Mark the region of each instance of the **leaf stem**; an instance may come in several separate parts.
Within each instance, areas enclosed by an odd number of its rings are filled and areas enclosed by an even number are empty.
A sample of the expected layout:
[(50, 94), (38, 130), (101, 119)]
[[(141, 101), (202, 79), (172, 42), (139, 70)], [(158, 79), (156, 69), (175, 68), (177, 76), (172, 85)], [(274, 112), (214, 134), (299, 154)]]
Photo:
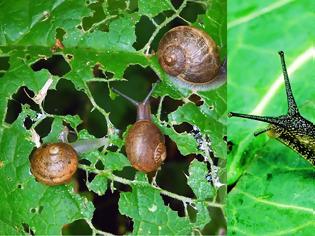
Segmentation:
[(94, 108), (98, 110), (104, 117), (106, 119), (106, 123), (109, 135), (113, 133), (115, 129), (115, 128), (111, 122), (109, 118), (109, 114), (111, 113), (105, 111), (105, 110), (98, 105), (95, 101), (87, 84), (85, 82), (85, 90), (88, 97)]
[[(143, 181), (133, 180), (126, 179), (119, 176), (113, 174), (111, 170), (98, 170), (95, 168), (86, 165), (80, 164), (79, 167), (80, 168), (84, 170), (92, 172), (96, 174), (100, 174), (105, 176), (109, 179), (113, 181), (132, 186), (133, 185), (140, 186), (144, 187), (144, 186), (148, 187), (148, 186), (158, 191), (162, 194), (164, 195), (183, 202), (183, 203), (187, 203), (191, 205), (197, 203), (198, 200), (196, 199), (191, 198), (176, 194), (177, 193), (170, 192), (161, 188), (157, 186), (152, 185), (147, 182)], [(223, 206), (222, 204), (210, 201), (205, 201), (208, 207), (214, 207), (218, 208), (223, 209), (224, 204)]]
[(90, 32), (94, 30), (99, 26), (105, 23), (109, 20), (117, 17), (117, 15), (112, 15), (108, 16), (104, 19), (98, 22), (93, 24), (90, 28), (90, 29), (87, 30), (87, 32)]
[(114, 236), (113, 235), (113, 234), (106, 232), (96, 229), (90, 220), (86, 219), (85, 219), (87, 223), (91, 229), (92, 230), (92, 234), (93, 236), (98, 235)]

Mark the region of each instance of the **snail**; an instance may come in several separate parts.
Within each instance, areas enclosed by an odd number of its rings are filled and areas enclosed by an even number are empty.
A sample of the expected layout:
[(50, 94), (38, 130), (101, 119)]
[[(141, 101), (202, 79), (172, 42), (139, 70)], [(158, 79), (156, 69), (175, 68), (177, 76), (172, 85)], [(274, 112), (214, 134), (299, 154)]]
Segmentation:
[(288, 106), (288, 110), (287, 114), (276, 117), (263, 116), (259, 116), (230, 112), (229, 115), (231, 117), (238, 117), (260, 121), (264, 122), (269, 123), (269, 126), (263, 130), (255, 133), (255, 136), (259, 135), (265, 132), (271, 137), (275, 138), (289, 147), (298, 153), (307, 160), (313, 165), (315, 165), (315, 127), (313, 123), (301, 116), (293, 95), (286, 67), (284, 56), (284, 52), (280, 51), (279, 53), (281, 61), (282, 68), (285, 85)]
[(221, 65), (217, 46), (213, 39), (205, 32), (194, 27), (188, 26), (179, 26), (172, 29), (165, 34), (160, 41), (159, 44), (157, 53), (159, 62), (164, 71), (169, 74), (172, 81), (182, 86), (197, 90), (203, 90), (214, 89), (222, 85), (226, 80), (226, 61)]
[(103, 138), (87, 140), (82, 140), (72, 143), (59, 142), (55, 143), (44, 144), (35, 150), (31, 155), (30, 161), (31, 163), (31, 171), (34, 176), (36, 180), (46, 185), (51, 186), (64, 184), (70, 182), (73, 175), (76, 171), (78, 166), (78, 155), (85, 152), (97, 149), (107, 144), (107, 140), (104, 136)]
[(154, 85), (151, 90), (142, 103), (134, 100), (117, 90), (112, 87), (112, 90), (129, 101), (137, 107), (137, 120), (128, 131), (125, 141), (125, 148), (127, 156), (131, 164), (134, 168), (138, 170), (146, 173), (156, 171), (162, 164), (166, 157), (166, 150), (164, 137), (159, 129), (151, 120), (151, 113), (149, 99), (155, 87)]

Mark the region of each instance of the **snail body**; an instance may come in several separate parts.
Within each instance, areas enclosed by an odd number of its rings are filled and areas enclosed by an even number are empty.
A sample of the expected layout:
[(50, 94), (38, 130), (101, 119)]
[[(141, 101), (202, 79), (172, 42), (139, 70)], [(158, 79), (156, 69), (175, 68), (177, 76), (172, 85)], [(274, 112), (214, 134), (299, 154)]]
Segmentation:
[(137, 120), (131, 127), (128, 131), (125, 141), (125, 148), (127, 156), (132, 166), (136, 169), (143, 172), (147, 173), (155, 171), (161, 166), (166, 157), (166, 151), (164, 137), (159, 129), (151, 120), (151, 114), (149, 101), (148, 101), (151, 94), (154, 89), (154, 86), (144, 101), (140, 103), (133, 100), (115, 89), (113, 89), (114, 91), (130, 101), (137, 106)]
[(61, 185), (69, 182), (76, 171), (78, 167), (78, 155), (84, 152), (96, 149), (107, 144), (107, 140), (104, 136), (104, 138), (88, 140), (81, 140), (71, 144), (63, 142), (44, 144), (38, 148), (34, 150), (32, 154), (30, 159), (31, 165), (31, 171), (37, 181), (49, 186)]
[(230, 112), (229, 115), (231, 117), (238, 117), (260, 121), (264, 122), (269, 123), (267, 128), (254, 134), (256, 136), (266, 132), (270, 137), (275, 138), (292, 149), (298, 153), (307, 160), (314, 166), (315, 164), (315, 128), (314, 124), (303, 117), (300, 113), (295, 101), (291, 88), (284, 57), (284, 54), (281, 50), (279, 53), (281, 60), (282, 67), (287, 97), (288, 106), (288, 110), (287, 114), (276, 117), (262, 116), (258, 116), (238, 113)]
[(189, 26), (179, 26), (170, 30), (164, 35), (159, 43), (157, 54), (159, 62), (164, 71), (169, 74), (171, 79), (176, 83), (185, 84), (192, 88), (201, 89), (206, 89), (215, 88), (223, 84), (226, 80), (226, 65), (221, 65), (217, 46), (213, 39), (205, 32), (199, 29)]

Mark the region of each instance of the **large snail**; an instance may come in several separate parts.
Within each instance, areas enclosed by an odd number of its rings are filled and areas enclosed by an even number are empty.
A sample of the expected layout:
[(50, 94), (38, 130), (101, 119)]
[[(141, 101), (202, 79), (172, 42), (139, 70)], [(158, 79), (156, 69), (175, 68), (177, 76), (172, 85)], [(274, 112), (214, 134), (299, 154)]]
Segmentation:
[(32, 154), (30, 159), (31, 165), (31, 171), (34, 176), (36, 180), (46, 185), (52, 186), (64, 184), (70, 182), (73, 175), (76, 171), (78, 166), (78, 155), (85, 152), (97, 149), (107, 144), (107, 139), (104, 137), (99, 139), (82, 140), (72, 143), (59, 142), (57, 143), (44, 144), (35, 150)]
[(179, 26), (172, 29), (165, 34), (159, 42), (158, 51), (158, 59), (161, 66), (174, 82), (187, 87), (198, 90), (214, 89), (222, 85), (226, 80), (226, 62), (221, 65), (217, 46), (213, 39), (205, 32), (194, 27), (188, 26)]
[(275, 138), (289, 147), (298, 153), (307, 160), (313, 165), (315, 165), (315, 127), (313, 123), (307, 120), (301, 116), (298, 108), (295, 101), (291, 88), (284, 57), (284, 54), (281, 50), (279, 53), (281, 60), (282, 67), (287, 97), (288, 109), (287, 114), (276, 117), (262, 116), (251, 115), (231, 112), (229, 114), (230, 117), (238, 117), (260, 121), (264, 122), (269, 123), (267, 128), (254, 134), (256, 136), (266, 132), (272, 137)]
[(138, 170), (146, 173), (150, 172), (155, 171), (161, 166), (166, 157), (166, 150), (164, 142), (164, 137), (159, 129), (151, 120), (151, 111), (150, 106), (149, 99), (153, 91), (155, 86), (153, 86), (151, 90), (143, 102), (139, 102), (135, 101), (129, 97), (117, 90), (112, 88), (118, 94), (125, 98), (137, 107), (137, 120), (128, 131), (125, 142), (125, 148), (127, 156), (131, 164), (134, 168)]

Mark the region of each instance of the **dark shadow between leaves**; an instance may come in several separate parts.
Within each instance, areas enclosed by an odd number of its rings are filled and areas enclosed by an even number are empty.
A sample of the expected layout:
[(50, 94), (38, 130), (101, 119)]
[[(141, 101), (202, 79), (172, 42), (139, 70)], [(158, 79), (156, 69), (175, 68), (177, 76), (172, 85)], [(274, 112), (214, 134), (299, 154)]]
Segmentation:
[(5, 73), (9, 70), (10, 66), (9, 62), (9, 58), (8, 56), (6, 57), (0, 57), (0, 78), (4, 76)]
[(62, 76), (68, 73), (71, 69), (70, 65), (68, 63), (62, 55), (52, 55), (51, 57), (47, 58), (43, 58), (38, 60), (34, 63), (31, 66), (32, 70), (35, 71), (39, 71), (43, 69), (47, 69), (52, 75)]
[[(20, 87), (16, 93), (12, 95), (12, 97), (8, 102), (5, 120), (6, 123), (11, 124), (17, 119), (22, 110), (22, 105), (29, 105), (30, 109), (34, 110), (35, 111), (39, 111), (39, 107), (38, 106), (30, 97), (34, 97), (34, 92), (23, 85), (22, 87)], [(27, 124), (29, 124), (29, 120), (28, 119)]]

